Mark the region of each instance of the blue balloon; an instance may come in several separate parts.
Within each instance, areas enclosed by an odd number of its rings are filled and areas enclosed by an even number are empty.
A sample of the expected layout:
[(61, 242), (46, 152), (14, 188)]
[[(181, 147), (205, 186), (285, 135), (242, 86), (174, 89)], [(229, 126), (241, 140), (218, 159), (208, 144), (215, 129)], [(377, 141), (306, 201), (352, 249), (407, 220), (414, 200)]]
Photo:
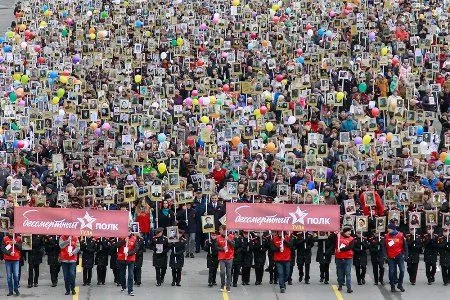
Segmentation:
[(49, 74), (49, 78), (54, 79), (58, 77), (58, 72), (54, 71), (50, 71)]
[(313, 190), (315, 187), (315, 185), (313, 181), (310, 181), (307, 185), (308, 190)]
[(424, 133), (424, 129), (423, 126), (419, 125), (417, 128), (417, 133), (418, 135), (422, 135)]
[(329, 37), (331, 37), (333, 33), (332, 32), (331, 30), (327, 30), (326, 32), (326, 36)]
[(324, 35), (325, 31), (324, 29), (320, 28), (318, 31), (318, 35), (321, 37)]
[(52, 84), (50, 85), (54, 84), (55, 80), (54, 78), (49, 78), (48, 80), (49, 84)]
[(4, 37), (0, 37), (0, 43), (4, 43), (5, 42), (5, 38)]
[(161, 143), (165, 141), (166, 139), (166, 135), (163, 133), (159, 133), (157, 137), (157, 140)]
[(12, 144), (13, 148), (18, 148), (18, 141), (16, 140), (14, 140)]
[(248, 46), (248, 50), (251, 50), (249, 51), (253, 50), (254, 46), (253, 43), (249, 43)]
[(143, 26), (143, 22), (141, 20), (137, 20), (135, 23), (135, 27), (140, 28)]
[(297, 58), (297, 63), (302, 64), (304, 63), (304, 57), (301, 56)]
[(12, 52), (12, 47), (9, 45), (5, 45), (3, 48), (3, 49), (5, 53)]
[(205, 142), (200, 139), (199, 139), (197, 143), (199, 147), (204, 148), (205, 144)]
[(292, 10), (290, 7), (287, 7), (285, 11), (287, 13), (285, 14), (290, 14)]
[(44, 12), (48, 10), (48, 6), (45, 4), (43, 5), (42, 6), (42, 12)]

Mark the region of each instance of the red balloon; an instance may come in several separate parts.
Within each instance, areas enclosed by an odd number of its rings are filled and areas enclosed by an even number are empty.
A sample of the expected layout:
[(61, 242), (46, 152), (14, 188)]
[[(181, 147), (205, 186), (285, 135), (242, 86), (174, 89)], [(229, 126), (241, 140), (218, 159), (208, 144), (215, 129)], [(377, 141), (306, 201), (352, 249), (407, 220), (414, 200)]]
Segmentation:
[(39, 57), (37, 60), (37, 62), (41, 64), (45, 63), (46, 59), (45, 61), (45, 57)]
[(309, 23), (308, 23), (305, 28), (306, 28), (306, 30), (312, 29), (314, 27)]
[(276, 77), (276, 79), (279, 83), (280, 82), (284, 79), (284, 76), (280, 74), (279, 73)]
[(267, 113), (267, 107), (265, 106), (261, 106), (260, 109), (261, 114), (263, 114), (263, 115)]
[(372, 108), (371, 113), (372, 111), (372, 116), (375, 117), (377, 117), (379, 114), (379, 109), (377, 107), (373, 107), (375, 108)]
[(226, 85), (223, 85), (222, 90), (225, 92), (229, 92), (230, 90), (230, 88), (228, 84), (224, 84)]
[(20, 149), (24, 148), (25, 144), (22, 140), (19, 140), (17, 146), (18, 144), (18, 148)]
[(186, 139), (186, 143), (190, 146), (194, 146), (195, 142), (195, 139), (191, 136), (190, 136)]

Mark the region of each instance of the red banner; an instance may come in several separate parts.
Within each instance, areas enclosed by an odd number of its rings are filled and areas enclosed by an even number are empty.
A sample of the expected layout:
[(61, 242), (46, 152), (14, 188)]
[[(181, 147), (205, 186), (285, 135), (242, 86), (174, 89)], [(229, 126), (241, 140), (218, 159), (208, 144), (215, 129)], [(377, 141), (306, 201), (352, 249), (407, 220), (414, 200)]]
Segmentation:
[(264, 231), (268, 230), (299, 231), (339, 231), (340, 227), (340, 209), (338, 205), (308, 205), (286, 204), (238, 203), (226, 203), (226, 223), (228, 229)]
[(14, 232), (19, 233), (33, 234), (54, 235), (94, 236), (99, 237), (124, 237), (128, 235), (128, 229), (129, 213), (126, 211), (112, 210), (114, 211), (83, 209), (49, 208), (36, 207), (14, 207)]

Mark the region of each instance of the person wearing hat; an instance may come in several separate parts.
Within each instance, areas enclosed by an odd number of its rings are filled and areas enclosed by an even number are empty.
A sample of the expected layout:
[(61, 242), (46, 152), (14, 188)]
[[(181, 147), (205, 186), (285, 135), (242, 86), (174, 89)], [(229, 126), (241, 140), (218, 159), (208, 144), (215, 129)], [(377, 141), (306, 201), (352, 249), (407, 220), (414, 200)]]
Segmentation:
[(211, 232), (210, 234), (210, 238), (206, 240), (204, 245), (203, 250), (207, 252), (207, 267), (209, 271), (208, 274), (208, 286), (211, 287), (216, 284), (216, 279), (217, 271), (219, 263), (218, 257), (217, 238), (217, 233), (215, 232)]
[(184, 265), (184, 252), (186, 247), (187, 239), (185, 235), (184, 236), (185, 231), (179, 227), (178, 232), (178, 241), (170, 242), (169, 247), (171, 250), (169, 265), (172, 270), (172, 286), (181, 286), (180, 281), (181, 283), (181, 275), (182, 269)]
[(8, 288), (9, 292), (7, 296), (13, 295), (13, 290), (16, 296), (20, 295), (19, 288), (19, 266), (22, 253), (22, 241), (20, 236), (14, 234), (14, 231), (13, 227), (10, 227), (6, 236), (3, 237), (2, 244), (2, 248), (3, 258), (5, 262), (7, 281)]
[[(402, 232), (397, 231), (396, 224), (391, 222), (388, 226), (388, 232), (385, 237), (383, 245), (383, 251), (384, 257), (386, 257), (388, 261), (389, 271), (389, 279), (391, 287), (391, 292), (396, 292), (395, 284), (397, 283), (397, 287), (400, 291), (404, 292), (403, 281), (405, 269), (404, 262), (408, 255), (408, 249), (406, 240)], [(397, 273), (397, 266), (399, 270), (399, 273)], [(395, 275), (398, 274), (398, 277)]]
[(353, 253), (354, 243), (354, 239), (351, 235), (351, 227), (344, 227), (337, 237), (337, 241), (335, 251), (335, 257), (337, 273), (338, 285), (338, 290), (341, 291), (344, 284), (346, 285), (348, 294), (353, 292), (351, 286), (351, 274), (352, 264), (354, 252)]
[(170, 250), (167, 237), (163, 235), (164, 230), (162, 227), (158, 227), (155, 231), (155, 234), (152, 240), (151, 248), (153, 249), (153, 266), (155, 267), (156, 275), (156, 286), (160, 286), (164, 281), (164, 279), (167, 267), (168, 260), (167, 255), (168, 251)]

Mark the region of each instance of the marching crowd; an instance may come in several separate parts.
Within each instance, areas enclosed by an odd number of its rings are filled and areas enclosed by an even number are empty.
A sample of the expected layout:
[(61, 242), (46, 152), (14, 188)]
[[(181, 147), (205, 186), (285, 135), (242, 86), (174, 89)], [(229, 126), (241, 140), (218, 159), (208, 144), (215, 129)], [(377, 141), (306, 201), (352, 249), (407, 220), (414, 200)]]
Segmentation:
[[(259, 1), (233, 0), (229, 1), (21, 0), (14, 9), (14, 20), (0, 40), (0, 229), (4, 234), (1, 254), (6, 266), (8, 295), (19, 294), (22, 265), (28, 264), (28, 288), (38, 287), (40, 266), (46, 255), (54, 288), (62, 268), (66, 294), (75, 294), (76, 264), (81, 261), (84, 285), (91, 285), (95, 267), (97, 285), (104, 285), (109, 266), (116, 284), (133, 297), (135, 285), (147, 284), (141, 278), (144, 251), (152, 250), (157, 286), (164, 284), (167, 267), (172, 268), (172, 286), (181, 286), (184, 261), (203, 250), (207, 252), (208, 287), (214, 287), (220, 265), (220, 290), (227, 291), (239, 284), (278, 284), (282, 293), (297, 280), (309, 285), (313, 252), (320, 267), (320, 282), (330, 283), (330, 265), (334, 254), (339, 288), (352, 292), (351, 269), (355, 266), (357, 285), (365, 285), (369, 256), (376, 286), (389, 281), (391, 291), (404, 291), (405, 262), (410, 284), (415, 285), (422, 253), (429, 286), (434, 284), (438, 261), (445, 286), (450, 282), (449, 204), (450, 184), (450, 102), (449, 1), (443, 0)], [(14, 210), (18, 206), (129, 210), (130, 236), (122, 238), (24, 235), (14, 231)], [(341, 205), (341, 232), (245, 232), (226, 227), (226, 202)], [(385, 262), (389, 270), (385, 277)]]

